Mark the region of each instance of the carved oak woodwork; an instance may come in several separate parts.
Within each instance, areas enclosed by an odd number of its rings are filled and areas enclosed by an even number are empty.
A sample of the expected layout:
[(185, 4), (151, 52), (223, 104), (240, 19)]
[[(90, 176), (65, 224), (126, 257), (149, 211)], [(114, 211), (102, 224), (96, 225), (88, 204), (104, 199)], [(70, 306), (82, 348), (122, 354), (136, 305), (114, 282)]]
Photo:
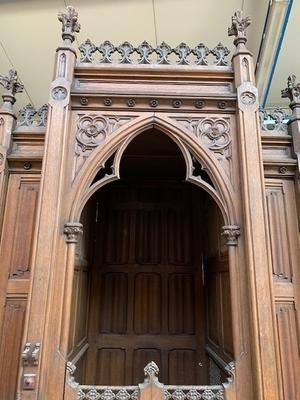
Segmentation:
[[(282, 95), (291, 101), (292, 117), (278, 109), (271, 111), (259, 109), (251, 54), (246, 47), (246, 32), (251, 20), (236, 11), (228, 32), (236, 47), (231, 64), (226, 59), (230, 51), (220, 43), (211, 50), (201, 42), (193, 48), (183, 42), (174, 48), (163, 42), (155, 48), (145, 41), (136, 47), (128, 42), (116, 46), (107, 40), (96, 46), (89, 38), (78, 48), (82, 58), (76, 62), (76, 53), (72, 45), (80, 28), (77, 12), (71, 6), (57, 16), (62, 24), (62, 45), (56, 52), (55, 75), (49, 91), (49, 104), (36, 110), (30, 104), (21, 110), (17, 122), (12, 109), (16, 95), (23, 88), (14, 70), (0, 80), (5, 89), (0, 115), (0, 220), (1, 232), (0, 255), (0, 359), (6, 362), (0, 364), (0, 391), (6, 399), (21, 398), (28, 400), (80, 399), (133, 400), (168, 399), (179, 400), (210, 399), (242, 400), (295, 399), (299, 397), (299, 321), (300, 289), (298, 227), (299, 205), (299, 85), (292, 74)], [(202, 220), (194, 229), (205, 241), (193, 245), (190, 258), (196, 257), (194, 251), (202, 251), (202, 273), (194, 276), (195, 285), (183, 278), (178, 255), (186, 244), (180, 217), (168, 217), (173, 227), (172, 269), (178, 274), (168, 281), (165, 271), (157, 265), (160, 244), (167, 253), (166, 239), (154, 227), (159, 226), (161, 203), (152, 208), (136, 198), (130, 212), (122, 214), (119, 201), (114, 217), (106, 227), (100, 247), (108, 262), (97, 271), (107, 286), (97, 287), (89, 252), (93, 218), (97, 221), (106, 215), (99, 205), (89, 209), (84, 206), (111, 185), (123, 179), (122, 163), (126, 157), (142, 161), (135, 171), (137, 179), (148, 159), (146, 155), (126, 153), (136, 138), (148, 134), (155, 140), (156, 131), (172, 140), (184, 162), (184, 172), (180, 178), (211, 199), (207, 203), (199, 201), (203, 209)], [(163, 297), (170, 293), (170, 304), (174, 304), (180, 287), (202, 287), (204, 303), (191, 303), (187, 310), (182, 306), (166, 320), (174, 329), (180, 325), (179, 310), (187, 318), (193, 307), (198, 307), (207, 318), (200, 318), (194, 324), (205, 324), (206, 334), (199, 330), (193, 339), (190, 333), (177, 339), (189, 343), (195, 339), (202, 353), (199, 365), (207, 379), (207, 386), (180, 386), (178, 367), (175, 385), (162, 385), (157, 378), (157, 365), (151, 362), (146, 368), (146, 381), (138, 386), (108, 387), (81, 384), (94, 371), (104, 376), (113, 364), (106, 361), (113, 355), (99, 342), (106, 340), (111, 347), (127, 340), (127, 355), (132, 344), (144, 340), (140, 331), (130, 343), (125, 334), (116, 339), (109, 329), (110, 324), (121, 322), (92, 299), (99, 299), (110, 307), (129, 307), (128, 323), (134, 324), (135, 313), (141, 314), (137, 323), (141, 332), (149, 321), (140, 310), (143, 303), (149, 317), (154, 309), (153, 335), (164, 352), (161, 373), (167, 375), (169, 361), (164, 336), (157, 328), (160, 313), (165, 313)], [(137, 305), (125, 301), (125, 276), (139, 266), (145, 272), (134, 280), (129, 280), (132, 294), (136, 285)], [(21, 377), (36, 375), (37, 389), (23, 390)], [(133, 364), (115, 352), (118, 367), (115, 371), (129, 371)], [(160, 173), (176, 169), (170, 155), (157, 165), (165, 165)], [(120, 232), (141, 237), (124, 247)], [(183, 362), (186, 381), (193, 378), (188, 357)], [(124, 263), (127, 248), (134, 264)], [(105, 212), (112, 212), (115, 199), (111, 200)], [(156, 300), (149, 301), (151, 289), (157, 294)], [(139, 364), (143, 362), (144, 353), (139, 352)], [(187, 219), (189, 205), (183, 202)], [(153, 343), (141, 348), (153, 350)], [(164, 193), (154, 184), (156, 194)], [(91, 281), (94, 296), (89, 295)], [(180, 207), (173, 198), (173, 208)], [(120, 287), (118, 296), (110, 297)], [(101, 354), (92, 351), (98, 346)]]

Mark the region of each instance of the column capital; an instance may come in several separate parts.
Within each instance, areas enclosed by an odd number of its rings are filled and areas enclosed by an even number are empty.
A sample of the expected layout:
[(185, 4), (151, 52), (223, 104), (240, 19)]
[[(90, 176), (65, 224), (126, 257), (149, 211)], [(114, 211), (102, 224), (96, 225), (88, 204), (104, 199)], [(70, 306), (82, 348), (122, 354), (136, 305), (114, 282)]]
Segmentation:
[(66, 237), (66, 243), (78, 243), (78, 238), (81, 233), (82, 235), (83, 229), (83, 227), (81, 223), (71, 222), (64, 224), (64, 231), (63, 231)]
[(237, 225), (226, 225), (222, 227), (222, 231), (221, 235), (225, 237), (227, 247), (228, 246), (237, 246), (238, 242), (238, 240), (237, 240), (240, 235), (240, 227)]

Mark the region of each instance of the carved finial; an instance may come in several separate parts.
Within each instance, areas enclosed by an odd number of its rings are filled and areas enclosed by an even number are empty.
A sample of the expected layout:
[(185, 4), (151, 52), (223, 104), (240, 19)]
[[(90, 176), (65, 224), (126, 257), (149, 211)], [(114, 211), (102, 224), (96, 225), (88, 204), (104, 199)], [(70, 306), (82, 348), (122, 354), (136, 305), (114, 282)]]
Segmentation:
[(236, 11), (232, 17), (232, 25), (228, 30), (228, 36), (242, 37), (246, 36), (246, 30), (247, 28), (251, 23), (252, 22), (250, 17), (247, 17), (243, 18), (243, 12), (239, 10), (237, 11)]
[(240, 11), (236, 11), (232, 17), (232, 24), (230, 28), (228, 28), (228, 36), (235, 36), (234, 43), (236, 46), (240, 45), (244, 46), (247, 41), (246, 35), (246, 31), (247, 27), (251, 24), (251, 19), (252, 18), (248, 17), (243, 18), (243, 12), (239, 10)]
[(300, 103), (300, 84), (296, 82), (296, 76), (293, 74), (288, 77), (287, 86), (287, 88), (281, 91), (281, 97), (284, 98), (289, 98), (291, 102), (290, 106), (292, 109), (295, 104)]
[(74, 33), (80, 31), (80, 25), (78, 22), (78, 14), (72, 6), (67, 6), (67, 7), (65, 12), (59, 12), (58, 15), (58, 20), (63, 23), (62, 24), (62, 37), (64, 41), (64, 45), (66, 46), (70, 46), (71, 44), (75, 39), (75, 37)]
[(2, 97), (4, 102), (4, 104), (7, 108), (11, 108), (11, 107), (15, 102), (15, 94), (23, 92), (24, 86), (20, 83), (18, 78), (17, 71), (12, 69), (10, 70), (9, 71), (8, 76), (4, 76), (0, 75), (0, 82), (1, 86), (3, 86), (5, 90), (5, 92)]
[(152, 361), (146, 365), (144, 369), (144, 373), (146, 378), (146, 381), (150, 383), (150, 382), (157, 381), (157, 376), (159, 372), (159, 369), (157, 365), (154, 361)]
[(222, 227), (222, 236), (224, 236), (226, 241), (226, 244), (229, 246), (237, 246), (237, 240), (240, 235), (240, 227), (236, 225), (227, 225)]
[(69, 243), (77, 243), (78, 241), (78, 236), (83, 233), (82, 229), (83, 227), (81, 223), (77, 223), (73, 222), (75, 223), (66, 223), (64, 226), (64, 233), (66, 236), (66, 242)]

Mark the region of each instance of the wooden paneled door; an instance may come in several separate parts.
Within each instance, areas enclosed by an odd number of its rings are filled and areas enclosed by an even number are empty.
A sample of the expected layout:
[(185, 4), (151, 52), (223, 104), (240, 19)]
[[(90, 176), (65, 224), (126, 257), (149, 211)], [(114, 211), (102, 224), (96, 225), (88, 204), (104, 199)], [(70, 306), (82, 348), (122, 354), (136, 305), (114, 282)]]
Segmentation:
[(206, 355), (204, 350), (205, 332), (203, 294), (201, 234), (198, 229), (201, 225), (199, 209), (199, 197), (196, 189), (186, 183), (141, 184), (129, 183), (118, 183), (102, 189), (95, 202), (96, 224), (94, 239), (95, 246), (90, 303), (89, 348), (86, 384), (121, 385), (136, 384), (143, 381), (143, 367), (152, 360), (156, 362), (160, 369), (160, 380), (165, 383), (180, 385), (207, 383)]

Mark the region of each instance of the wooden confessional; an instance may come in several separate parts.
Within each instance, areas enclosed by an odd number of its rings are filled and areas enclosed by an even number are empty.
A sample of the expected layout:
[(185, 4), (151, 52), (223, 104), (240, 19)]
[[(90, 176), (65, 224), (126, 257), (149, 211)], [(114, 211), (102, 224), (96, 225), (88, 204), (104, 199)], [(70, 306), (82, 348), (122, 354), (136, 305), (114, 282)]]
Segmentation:
[(270, 117), (259, 109), (251, 54), (246, 47), (246, 29), (251, 21), (235, 12), (229, 34), (234, 36), (235, 52), (230, 66), (227, 61), (228, 49), (220, 44), (210, 51), (202, 42), (192, 50), (184, 42), (174, 49), (164, 43), (154, 49), (146, 42), (135, 48), (128, 41), (117, 47), (107, 41), (96, 47), (89, 39), (79, 47), (81, 58), (78, 62), (73, 47), (74, 35), (80, 28), (75, 10), (69, 6), (59, 17), (62, 25), (63, 45), (57, 49), (54, 79), (50, 88), (49, 104), (38, 110), (29, 105), (22, 110), (17, 122), (12, 110), (16, 93), (23, 90), (14, 70), (0, 80), (5, 89), (0, 116), (0, 216), (1, 235), (0, 256), (0, 398), (28, 400), (224, 400), (295, 400), (300, 398), (299, 376), (299, 280), (298, 203), (299, 197), (298, 174), (300, 92), (292, 75), (282, 96), (290, 97), (293, 116), (286, 125), (283, 114), (278, 111)]

